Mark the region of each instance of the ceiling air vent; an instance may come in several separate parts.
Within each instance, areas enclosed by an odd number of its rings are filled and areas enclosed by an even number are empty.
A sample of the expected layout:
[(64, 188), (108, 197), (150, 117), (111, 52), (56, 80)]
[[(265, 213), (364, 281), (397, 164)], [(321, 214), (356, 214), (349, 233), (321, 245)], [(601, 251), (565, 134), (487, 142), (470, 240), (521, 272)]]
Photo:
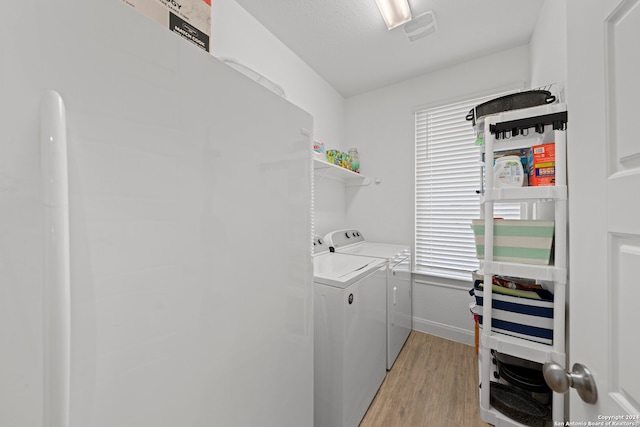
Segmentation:
[(436, 32), (437, 28), (435, 14), (431, 10), (417, 16), (403, 26), (405, 32), (410, 42), (412, 42), (420, 39)]

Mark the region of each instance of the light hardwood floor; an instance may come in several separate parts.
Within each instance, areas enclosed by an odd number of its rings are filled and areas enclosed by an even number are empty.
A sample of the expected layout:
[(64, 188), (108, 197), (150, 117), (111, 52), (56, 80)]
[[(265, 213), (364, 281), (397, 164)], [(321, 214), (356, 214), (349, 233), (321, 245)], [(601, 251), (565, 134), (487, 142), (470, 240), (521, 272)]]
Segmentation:
[(477, 359), (473, 347), (426, 334), (413, 330), (404, 347), (361, 422), (360, 427), (428, 427), (432, 426), (463, 427), (483, 427), (491, 425), (482, 421), (479, 416), (478, 371)]

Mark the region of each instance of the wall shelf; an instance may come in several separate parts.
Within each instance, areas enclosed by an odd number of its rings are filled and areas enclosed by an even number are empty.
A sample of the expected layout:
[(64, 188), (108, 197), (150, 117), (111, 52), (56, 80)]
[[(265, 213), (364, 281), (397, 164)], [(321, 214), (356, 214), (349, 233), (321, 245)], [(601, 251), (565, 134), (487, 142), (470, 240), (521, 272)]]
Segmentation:
[(317, 178), (326, 178), (341, 182), (346, 186), (366, 186), (370, 184), (371, 180), (370, 178), (333, 164), (327, 162), (314, 157), (313, 161), (314, 165), (314, 171)]
[(497, 333), (493, 333), (488, 337), (482, 337), (484, 347), (488, 347), (501, 353), (536, 362), (542, 364), (549, 360), (553, 360), (564, 365), (564, 360), (565, 354), (555, 352), (552, 346), (541, 343), (535, 342), (512, 336)]
[(502, 414), (493, 408), (489, 409), (481, 409), (482, 419), (496, 427), (528, 427), (524, 424), (522, 424), (515, 421)]
[(484, 200), (481, 201), (501, 201), (505, 202), (524, 201), (555, 200), (567, 200), (567, 186), (531, 186), (530, 187), (512, 188), (498, 188), (488, 189), (485, 191)]

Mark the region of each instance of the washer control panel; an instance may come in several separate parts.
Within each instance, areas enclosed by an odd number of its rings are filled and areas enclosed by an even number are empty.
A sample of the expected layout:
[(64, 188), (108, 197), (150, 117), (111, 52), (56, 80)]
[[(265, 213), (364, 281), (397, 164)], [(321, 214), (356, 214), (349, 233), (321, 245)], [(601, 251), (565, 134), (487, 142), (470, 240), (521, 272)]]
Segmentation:
[(330, 233), (325, 239), (329, 245), (337, 249), (338, 248), (365, 241), (364, 237), (362, 235), (358, 230), (354, 229), (344, 229), (346, 230), (341, 230)]
[(326, 252), (329, 252), (329, 246), (322, 237), (316, 235), (316, 236), (313, 237), (313, 254), (315, 255)]

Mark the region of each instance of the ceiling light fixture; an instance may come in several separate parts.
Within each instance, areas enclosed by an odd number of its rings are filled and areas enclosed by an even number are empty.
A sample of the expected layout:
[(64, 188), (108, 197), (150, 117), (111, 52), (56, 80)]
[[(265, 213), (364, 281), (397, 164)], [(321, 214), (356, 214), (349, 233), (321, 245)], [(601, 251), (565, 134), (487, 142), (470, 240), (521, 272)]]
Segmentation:
[(376, 0), (376, 3), (385, 22), (388, 29), (390, 30), (412, 19), (411, 12), (408, 2), (408, 0)]
[(436, 32), (437, 30), (437, 25), (435, 15), (433, 11), (428, 11), (415, 17), (409, 22), (405, 23), (403, 27), (408, 39), (413, 42)]

